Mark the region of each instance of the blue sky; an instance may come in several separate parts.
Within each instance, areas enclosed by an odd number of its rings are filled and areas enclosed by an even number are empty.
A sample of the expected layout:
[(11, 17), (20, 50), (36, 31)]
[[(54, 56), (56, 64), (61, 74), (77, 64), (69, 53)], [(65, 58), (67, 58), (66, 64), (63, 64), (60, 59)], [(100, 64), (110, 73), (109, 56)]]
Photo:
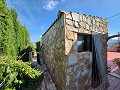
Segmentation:
[[(33, 42), (40, 40), (40, 38), (42, 35), (49, 27), (57, 17), (58, 10), (62, 10), (76, 12), (84, 14), (92, 15), (101, 17), (106, 18), (107, 18), (118, 13), (120, 13), (120, 0), (6, 0), (7, 3), (9, 7), (12, 6), (16, 9), (18, 13), (19, 19), (20, 20), (22, 24), (26, 25), (26, 26), (29, 31), (31, 40)], [(110, 35), (116, 34), (119, 30), (120, 33), (120, 15), (117, 16), (110, 19), (108, 19), (109, 24), (108, 25), (109, 36)]]

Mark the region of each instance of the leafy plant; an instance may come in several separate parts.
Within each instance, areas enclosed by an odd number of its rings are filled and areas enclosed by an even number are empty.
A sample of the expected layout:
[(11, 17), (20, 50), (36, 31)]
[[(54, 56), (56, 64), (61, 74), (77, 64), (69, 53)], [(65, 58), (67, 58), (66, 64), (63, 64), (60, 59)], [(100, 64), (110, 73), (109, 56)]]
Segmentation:
[(30, 37), (27, 29), (24, 24), (23, 26), (18, 19), (18, 16), (16, 10), (13, 8), (8, 8), (6, 3), (5, 0), (0, 0), (0, 83), (5, 80), (5, 84), (3, 88), (3, 89), (8, 90), (23, 90), (32, 86), (33, 87), (37, 87), (35, 86), (39, 85), (43, 78), (43, 74), (40, 71), (33, 68), (31, 68), (31, 64), (27, 62), (23, 62), (19, 60), (16, 60), (17, 58), (21, 56), (26, 52), (28, 52), (27, 53), (24, 58), (24, 60), (23, 60), (23, 56), (22, 59), (23, 61), (28, 61), (28, 56), (31, 46)]
[(120, 58), (115, 58), (113, 61), (113, 63), (119, 65), (120, 67)]
[(3, 88), (6, 90), (23, 90), (27, 88), (34, 87), (35, 89), (38, 85), (39, 86), (43, 79), (43, 75), (41, 71), (34, 69), (36, 68), (31, 68), (31, 64), (27, 62), (23, 62), (19, 60), (18, 61), (16, 60), (10, 60), (10, 59), (5, 57), (1, 57), (0, 60), (0, 81), (1, 83), (4, 79), (5, 80), (5, 84)]

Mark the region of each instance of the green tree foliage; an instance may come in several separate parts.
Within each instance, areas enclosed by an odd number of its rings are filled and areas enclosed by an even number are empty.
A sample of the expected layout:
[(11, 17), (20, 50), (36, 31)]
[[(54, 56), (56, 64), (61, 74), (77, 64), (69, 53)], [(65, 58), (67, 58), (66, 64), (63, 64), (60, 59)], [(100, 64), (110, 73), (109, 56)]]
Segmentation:
[[(37, 86), (41, 86), (40, 85), (43, 79), (43, 74), (41, 71), (34, 69), (36, 68), (31, 68), (31, 64), (27, 62), (23, 62), (19, 60), (18, 61), (16, 60), (11, 60), (10, 56), (9, 58), (5, 56), (4, 57), (0, 57), (0, 83), (5, 80), (5, 84), (2, 88), (2, 90), (36, 90)], [(0, 89), (1, 90), (1, 87)]]
[(15, 55), (14, 39), (13, 34), (14, 36), (14, 32), (12, 20), (9, 10), (6, 5), (4, 1), (5, 0), (1, 0), (0, 3), (0, 16), (1, 14), (0, 19), (0, 35), (1, 37), (0, 42), (0, 46), (1, 50), (0, 51), (2, 51), (2, 53), (4, 53), (8, 55)]
[[(29, 53), (31, 50), (31, 46), (30, 37), (28, 31), (24, 25), (22, 25), (18, 19), (18, 16), (16, 10), (13, 8), (8, 8), (4, 0), (0, 0), (0, 83), (4, 80), (5, 80), (5, 84), (2, 88), (2, 90), (26, 90), (26, 88), (33, 90), (37, 87), (36, 86), (40, 84), (41, 81), (42, 83), (43, 75), (41, 71), (31, 68), (31, 64), (27, 62), (23, 62), (19, 60), (15, 60), (17, 59), (19, 55), (20, 57), (26, 52), (27, 52), (24, 57), (20, 58), (21, 59), (24, 61), (28, 61), (28, 57)], [(3, 58), (4, 57), (6, 58)], [(1, 90), (1, 87), (0, 89)]]
[(17, 56), (21, 55), (22, 50), (24, 50), (30, 46), (31, 45), (30, 38), (28, 31), (24, 25), (22, 25), (18, 19), (18, 15), (15, 9), (14, 8), (10, 8), (10, 10), (5, 3), (5, 1), (4, 0), (0, 0), (0, 54), (11, 55), (16, 57)]

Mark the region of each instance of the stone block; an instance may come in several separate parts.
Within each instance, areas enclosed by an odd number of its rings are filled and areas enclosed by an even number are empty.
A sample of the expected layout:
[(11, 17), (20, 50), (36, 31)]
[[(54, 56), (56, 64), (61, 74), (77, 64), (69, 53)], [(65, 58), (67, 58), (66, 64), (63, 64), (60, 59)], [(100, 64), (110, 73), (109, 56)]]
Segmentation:
[(72, 26), (66, 25), (66, 30), (69, 30), (74, 32), (78, 32), (78, 28), (76, 28)]
[(84, 33), (84, 28), (83, 27), (79, 28), (79, 32), (78, 30), (79, 33)]
[(69, 84), (70, 78), (67, 74), (66, 79), (66, 86), (70, 85)]
[(56, 39), (60, 37), (60, 31), (57, 31), (55, 37), (56, 35)]
[(75, 82), (75, 89), (78, 90), (79, 90), (78, 85), (79, 85), (78, 82), (79, 81)]
[(79, 23), (79, 14), (75, 13), (72, 13), (72, 17), (74, 21), (78, 21)]
[(77, 56), (72, 53), (70, 53), (70, 55), (68, 57), (68, 63), (69, 65), (77, 63)]
[(76, 50), (77, 52), (77, 41), (73, 43), (73, 50)]
[(95, 23), (95, 19), (93, 17), (92, 22), (94, 26)]
[(65, 43), (64, 40), (63, 42), (62, 40), (61, 43), (64, 47)]
[(77, 57), (78, 53), (76, 50), (71, 51), (75, 54), (73, 55), (76, 55)]
[(87, 19), (87, 23), (90, 25), (92, 25), (91, 18), (89, 16)]
[(96, 22), (96, 26), (99, 27), (99, 22)]
[(73, 33), (74, 35), (74, 39), (73, 44), (76, 43), (77, 39), (77, 33)]
[(90, 27), (89, 27), (92, 32), (93, 27), (91, 25), (90, 24)]
[[(74, 65), (74, 72), (80, 71), (77, 69), (79, 68), (79, 64), (75, 64), (77, 65)], [(79, 75), (80, 77), (80, 74)]]
[(51, 38), (55, 38), (56, 36), (56, 34), (57, 30), (55, 28), (53, 31), (53, 37)]
[(86, 15), (83, 15), (83, 21), (86, 22)]
[(78, 71), (75, 77), (76, 78), (80, 77), (81, 73), (81, 71)]
[(69, 19), (66, 19), (66, 24), (71, 25), (69, 26), (73, 26), (73, 21)]
[(96, 28), (94, 24), (92, 27), (92, 31), (96, 31)]
[(72, 67), (68, 67), (67, 70), (68, 75), (69, 74), (73, 74), (73, 68)]
[(60, 21), (60, 26), (63, 27), (64, 25), (64, 15), (62, 15)]
[(66, 36), (68, 40), (72, 40), (73, 42), (74, 38), (74, 33), (72, 31), (68, 30), (66, 30)]
[(79, 59), (83, 58), (83, 54), (82, 53), (78, 53), (78, 57)]
[(60, 20), (56, 22), (56, 28), (59, 29), (60, 27), (60, 23), (61, 25)]
[(80, 21), (79, 19), (79, 22), (83, 21), (83, 15), (80, 14), (79, 17)]
[(67, 56), (70, 52), (72, 48), (72, 40), (65, 39), (65, 53)]
[(85, 34), (89, 34), (89, 31), (86, 29), (82, 29), (85, 31), (83, 31)]
[(70, 13), (66, 15), (66, 19), (71, 19), (72, 21), (72, 17)]
[(74, 23), (74, 27), (77, 28), (79, 28), (79, 26), (78, 22), (75, 21)]
[(92, 63), (90, 60), (91, 59), (87, 59), (85, 62), (85, 65), (88, 65)]
[(81, 22), (79, 23), (81, 27), (86, 28), (86, 23), (85, 22)]
[(91, 58), (90, 57), (90, 53), (88, 51), (85, 55), (84, 53), (84, 57), (87, 59)]
[(85, 68), (81, 73), (82, 76), (85, 76), (88, 72)]
[(86, 24), (86, 29), (90, 30), (89, 29), (89, 25), (87, 24)]
[(96, 18), (94, 19), (98, 22), (100, 22), (100, 18)]

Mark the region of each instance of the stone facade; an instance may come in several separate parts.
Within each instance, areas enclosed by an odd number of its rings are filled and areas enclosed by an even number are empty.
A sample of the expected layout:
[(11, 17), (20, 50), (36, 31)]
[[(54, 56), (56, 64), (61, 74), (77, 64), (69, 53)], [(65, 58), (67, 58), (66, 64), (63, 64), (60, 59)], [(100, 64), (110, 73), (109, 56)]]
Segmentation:
[(44, 58), (46, 62), (48, 68), (52, 78), (55, 83), (57, 88), (64, 90), (65, 90), (65, 81), (66, 83), (65, 76), (66, 78), (65, 72), (66, 68), (65, 55), (65, 35), (64, 20), (64, 14), (62, 14), (59, 18), (55, 20), (55, 21), (42, 37), (43, 46), (44, 52)]
[(92, 52), (88, 51), (78, 52), (77, 39), (78, 41), (78, 34), (86, 34), (101, 33), (102, 35), (102, 40), (103, 46), (104, 48), (102, 49), (103, 55), (106, 64), (107, 58), (107, 43), (106, 39), (108, 34), (107, 29), (107, 27), (108, 23), (106, 19), (103, 19), (98, 17), (82, 14), (75, 13), (62, 11), (59, 11), (58, 14), (58, 18), (43, 35), (42, 38), (44, 53), (44, 58), (48, 67), (50, 73), (58, 89), (59, 90), (86, 90), (90, 89), (91, 83), (92, 77), (91, 79), (92, 67)]

